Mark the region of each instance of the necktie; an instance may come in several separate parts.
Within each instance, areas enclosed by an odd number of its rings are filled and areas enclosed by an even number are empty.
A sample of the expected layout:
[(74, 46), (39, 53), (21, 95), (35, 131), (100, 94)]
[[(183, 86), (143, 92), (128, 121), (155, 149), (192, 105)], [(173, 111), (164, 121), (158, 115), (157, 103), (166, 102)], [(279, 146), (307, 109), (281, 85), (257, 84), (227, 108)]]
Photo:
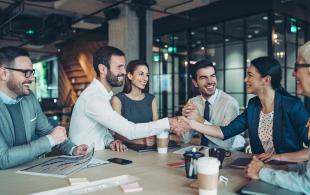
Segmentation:
[[(210, 110), (209, 106), (210, 104), (207, 100), (205, 103), (204, 115), (204, 119), (208, 121), (210, 121)], [(202, 133), (201, 138), (201, 145), (208, 146), (208, 140)]]

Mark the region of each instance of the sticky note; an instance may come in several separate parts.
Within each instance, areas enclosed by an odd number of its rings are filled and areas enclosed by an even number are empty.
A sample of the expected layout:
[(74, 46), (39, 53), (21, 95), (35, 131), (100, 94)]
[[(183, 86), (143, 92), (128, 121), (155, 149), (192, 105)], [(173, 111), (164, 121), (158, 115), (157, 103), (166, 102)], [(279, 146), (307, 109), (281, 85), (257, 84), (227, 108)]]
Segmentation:
[(144, 189), (138, 184), (140, 183), (134, 182), (136, 183), (132, 183), (119, 186), (122, 188), (123, 192), (127, 193), (132, 192), (136, 192), (141, 191)]
[(76, 185), (87, 184), (89, 181), (88, 182), (87, 178), (69, 178), (69, 181), (71, 185)]

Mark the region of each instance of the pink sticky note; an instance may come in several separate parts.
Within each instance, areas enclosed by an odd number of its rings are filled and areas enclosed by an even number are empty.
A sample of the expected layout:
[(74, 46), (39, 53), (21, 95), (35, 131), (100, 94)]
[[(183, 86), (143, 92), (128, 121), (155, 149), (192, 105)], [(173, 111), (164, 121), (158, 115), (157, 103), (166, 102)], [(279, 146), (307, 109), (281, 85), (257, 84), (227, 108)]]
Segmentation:
[(123, 192), (127, 193), (132, 192), (144, 191), (143, 190), (143, 188), (138, 184), (140, 183), (134, 182), (136, 183), (127, 184), (119, 186), (122, 188)]

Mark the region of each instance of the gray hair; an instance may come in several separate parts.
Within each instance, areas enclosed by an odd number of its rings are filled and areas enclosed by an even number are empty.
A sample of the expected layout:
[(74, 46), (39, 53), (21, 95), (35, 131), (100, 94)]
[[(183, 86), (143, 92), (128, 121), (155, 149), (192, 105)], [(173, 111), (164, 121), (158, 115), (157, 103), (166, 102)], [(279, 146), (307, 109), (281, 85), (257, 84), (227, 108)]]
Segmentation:
[[(298, 51), (299, 55), (301, 55), (305, 60), (307, 64), (310, 64), (310, 41), (307, 42), (303, 45), (299, 47)], [(310, 71), (310, 68), (307, 69)]]

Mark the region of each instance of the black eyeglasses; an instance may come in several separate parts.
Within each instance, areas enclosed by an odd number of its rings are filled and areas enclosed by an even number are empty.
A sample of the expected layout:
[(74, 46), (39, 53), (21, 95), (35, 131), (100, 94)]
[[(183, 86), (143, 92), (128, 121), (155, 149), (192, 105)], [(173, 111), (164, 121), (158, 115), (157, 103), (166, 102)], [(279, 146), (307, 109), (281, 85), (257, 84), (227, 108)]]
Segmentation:
[(5, 67), (1, 67), (9, 70), (18, 71), (24, 73), (24, 75), (27, 79), (28, 78), (35, 74), (35, 70), (33, 69), (20, 69)]
[(310, 67), (310, 64), (301, 64), (295, 63), (295, 68), (294, 66), (295, 72), (298, 68), (305, 67)]

